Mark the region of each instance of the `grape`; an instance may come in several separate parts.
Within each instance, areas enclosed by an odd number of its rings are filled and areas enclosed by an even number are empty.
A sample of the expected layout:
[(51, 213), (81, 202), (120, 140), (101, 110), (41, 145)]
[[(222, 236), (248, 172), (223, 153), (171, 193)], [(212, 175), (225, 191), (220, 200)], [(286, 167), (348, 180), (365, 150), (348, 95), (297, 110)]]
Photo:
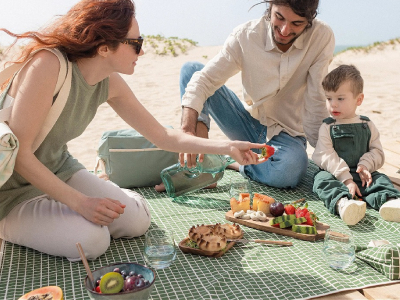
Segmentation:
[[(124, 286), (121, 292), (129, 291), (133, 291), (140, 288), (146, 287), (146, 286), (150, 285), (149, 281), (145, 279), (143, 275), (139, 274), (134, 271), (130, 271), (129, 273), (125, 270), (121, 270), (118, 268), (116, 268), (112, 271), (118, 273), (122, 275), (124, 279)], [(98, 285), (97, 281), (96, 280), (96, 285)]]
[(275, 202), (270, 205), (270, 213), (275, 217), (277, 217), (283, 215), (284, 211), (284, 205), (282, 203), (278, 202)]
[(145, 283), (143, 278), (138, 277), (135, 282), (135, 284), (136, 288), (140, 288), (145, 286)]
[(135, 285), (136, 277), (129, 277), (129, 278), (125, 280), (124, 287), (124, 291), (130, 291), (135, 289)]

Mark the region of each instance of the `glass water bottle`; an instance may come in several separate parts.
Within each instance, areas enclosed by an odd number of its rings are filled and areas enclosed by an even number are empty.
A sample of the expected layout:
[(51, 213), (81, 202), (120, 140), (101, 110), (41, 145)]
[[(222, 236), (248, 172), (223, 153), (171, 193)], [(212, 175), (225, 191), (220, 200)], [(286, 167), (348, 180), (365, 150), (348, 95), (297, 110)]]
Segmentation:
[(168, 167), (161, 171), (161, 178), (164, 184), (168, 195), (173, 198), (180, 196), (189, 192), (197, 190), (208, 186), (216, 182), (222, 178), (226, 167), (236, 161), (227, 155), (217, 155), (205, 154), (203, 162), (199, 162), (197, 157), (197, 166), (193, 168), (189, 168), (185, 165), (183, 168), (179, 163)]

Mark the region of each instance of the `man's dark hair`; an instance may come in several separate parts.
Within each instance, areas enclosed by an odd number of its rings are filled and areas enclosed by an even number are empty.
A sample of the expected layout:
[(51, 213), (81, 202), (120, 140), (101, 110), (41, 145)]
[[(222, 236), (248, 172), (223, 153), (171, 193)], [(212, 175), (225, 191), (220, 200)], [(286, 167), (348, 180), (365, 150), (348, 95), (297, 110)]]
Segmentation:
[(352, 92), (354, 97), (358, 96), (359, 94), (363, 92), (363, 79), (359, 71), (355, 66), (351, 65), (341, 65), (329, 73), (328, 73), (324, 79), (322, 85), (325, 91), (331, 91), (335, 92), (339, 89), (340, 85), (347, 81), (350, 81), (351, 85)]
[(289, 6), (293, 11), (297, 15), (301, 17), (305, 17), (308, 22), (307, 28), (312, 27), (312, 22), (317, 15), (317, 11), (319, 3), (319, 0), (264, 0), (260, 3), (265, 3), (269, 4), (266, 13), (266, 17), (269, 21), (271, 18), (271, 11), (272, 5), (283, 6)]

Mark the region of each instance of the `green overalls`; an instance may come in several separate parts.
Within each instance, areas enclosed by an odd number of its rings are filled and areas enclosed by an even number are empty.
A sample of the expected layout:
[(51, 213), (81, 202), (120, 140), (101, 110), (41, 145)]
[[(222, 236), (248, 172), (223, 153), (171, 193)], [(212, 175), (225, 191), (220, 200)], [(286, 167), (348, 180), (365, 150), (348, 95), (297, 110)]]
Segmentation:
[[(368, 117), (360, 116), (362, 123), (344, 124), (337, 125), (333, 124), (330, 128), (330, 133), (334, 149), (340, 158), (344, 160), (350, 168), (350, 172), (362, 195), (362, 199), (373, 208), (378, 210), (389, 198), (400, 198), (400, 193), (393, 185), (388, 177), (384, 174), (375, 171), (371, 173), (372, 179), (372, 184), (368, 187), (362, 187), (362, 182), (357, 172), (356, 174), (357, 165), (362, 155), (369, 151), (369, 145), (371, 134), (367, 122), (370, 121)], [(344, 197), (351, 199), (352, 197), (347, 187), (334, 176), (330, 173), (321, 169), (315, 175), (313, 189), (320, 199), (324, 201), (325, 205), (332, 214), (338, 214), (336, 210), (336, 204), (338, 200)], [(332, 118), (328, 118), (323, 121), (327, 124), (331, 124), (337, 121)]]

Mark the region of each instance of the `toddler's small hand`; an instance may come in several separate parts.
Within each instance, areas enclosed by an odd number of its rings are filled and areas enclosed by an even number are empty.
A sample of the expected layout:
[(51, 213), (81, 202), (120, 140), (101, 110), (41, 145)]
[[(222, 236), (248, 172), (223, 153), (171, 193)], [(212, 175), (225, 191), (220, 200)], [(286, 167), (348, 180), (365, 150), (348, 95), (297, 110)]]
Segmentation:
[(361, 165), (358, 165), (356, 172), (358, 173), (362, 182), (362, 186), (364, 187), (366, 183), (368, 188), (372, 182), (372, 178), (371, 174), (365, 166), (360, 164)]
[(355, 182), (351, 179), (349, 179), (344, 182), (344, 183), (347, 187), (349, 190), (349, 192), (352, 196), (353, 199), (355, 194), (356, 194), (361, 197), (362, 196), (360, 191), (358, 187)]

